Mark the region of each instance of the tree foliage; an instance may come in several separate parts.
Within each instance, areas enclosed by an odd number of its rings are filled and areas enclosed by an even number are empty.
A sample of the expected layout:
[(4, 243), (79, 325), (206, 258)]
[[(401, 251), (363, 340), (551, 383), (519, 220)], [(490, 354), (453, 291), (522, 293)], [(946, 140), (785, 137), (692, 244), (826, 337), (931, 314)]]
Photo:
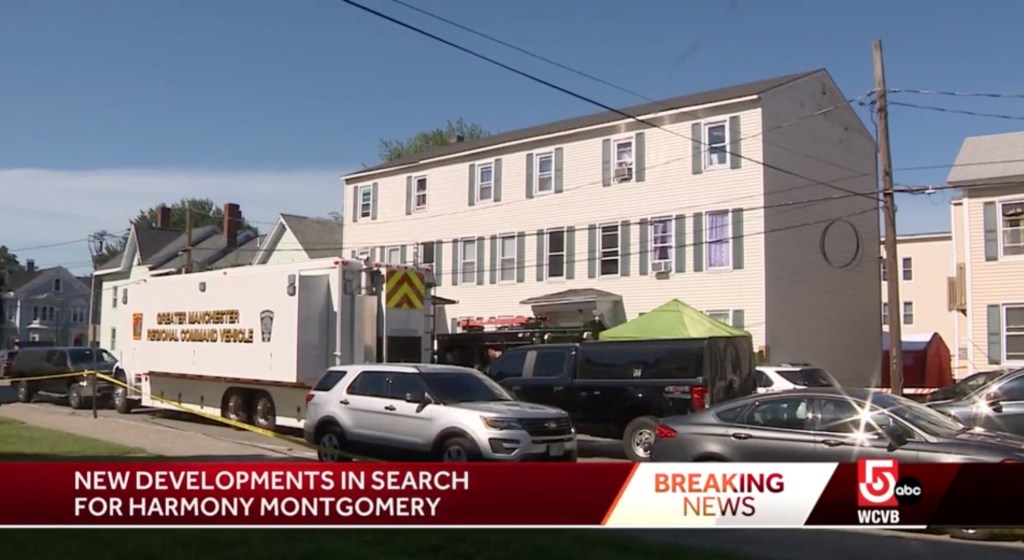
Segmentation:
[(464, 140), (471, 140), (486, 137), (492, 134), (476, 123), (468, 123), (461, 118), (455, 121), (448, 120), (445, 126), (421, 132), (405, 140), (392, 140), (382, 139), (379, 143), (380, 158), (384, 162), (390, 162), (405, 156), (448, 144), (451, 138), (458, 135), (462, 136)]
[[(220, 229), (223, 225), (223, 208), (210, 199), (198, 198), (185, 198), (172, 204), (166, 204), (170, 211), (169, 228), (181, 231), (186, 229), (188, 213), (191, 213), (191, 224), (194, 229), (212, 225)], [(92, 239), (94, 256), (94, 267), (98, 267), (115, 257), (123, 251), (127, 243), (129, 233), (116, 235), (104, 230), (93, 233)], [(132, 221), (132, 225), (156, 228), (160, 204), (141, 211)], [(242, 222), (239, 226), (239, 231), (258, 230), (243, 217)]]
[(19, 267), (20, 263), (16, 254), (13, 254), (7, 246), (0, 246), (0, 267), (8, 268)]

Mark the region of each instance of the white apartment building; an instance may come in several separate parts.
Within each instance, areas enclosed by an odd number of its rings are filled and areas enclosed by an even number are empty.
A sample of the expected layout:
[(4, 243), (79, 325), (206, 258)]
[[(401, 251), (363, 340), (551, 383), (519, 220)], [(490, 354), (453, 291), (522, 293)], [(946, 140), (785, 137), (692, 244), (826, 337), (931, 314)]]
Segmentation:
[[(881, 261), (882, 330), (888, 331), (890, 321), (900, 320), (903, 335), (928, 335), (938, 332), (949, 349), (951, 354), (955, 353), (954, 317), (948, 306), (948, 278), (950, 274), (950, 263), (953, 253), (952, 233), (925, 233), (897, 236), (897, 246), (900, 268), (897, 272), (900, 288), (900, 310), (891, 309), (888, 302), (887, 280), (889, 276), (885, 259)], [(881, 251), (883, 259), (885, 254), (883, 239)]]
[(826, 71), (818, 70), (699, 93), (625, 109), (600, 113), (448, 145), (349, 174), (343, 178), (348, 207), (343, 240), (346, 255), (433, 266), (439, 281), (434, 293), (457, 302), (447, 308), (449, 330), (469, 320), (510, 322), (536, 314), (554, 316), (564, 323), (589, 321), (598, 314), (609, 326), (633, 318), (675, 297), (752, 333), (755, 345), (768, 361), (800, 361), (824, 365), (847, 383), (869, 383), (878, 377), (881, 354), (881, 328), (878, 283), (879, 238), (874, 140)]

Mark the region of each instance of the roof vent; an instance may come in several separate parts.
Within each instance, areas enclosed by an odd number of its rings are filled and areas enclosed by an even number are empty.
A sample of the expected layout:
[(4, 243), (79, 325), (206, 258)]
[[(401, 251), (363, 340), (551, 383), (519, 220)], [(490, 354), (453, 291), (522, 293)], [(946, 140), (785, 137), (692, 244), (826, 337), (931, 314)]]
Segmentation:
[(450, 144), (454, 144), (462, 142), (465, 140), (464, 136), (460, 134), (456, 134), (454, 135), (449, 137), (448, 142)]

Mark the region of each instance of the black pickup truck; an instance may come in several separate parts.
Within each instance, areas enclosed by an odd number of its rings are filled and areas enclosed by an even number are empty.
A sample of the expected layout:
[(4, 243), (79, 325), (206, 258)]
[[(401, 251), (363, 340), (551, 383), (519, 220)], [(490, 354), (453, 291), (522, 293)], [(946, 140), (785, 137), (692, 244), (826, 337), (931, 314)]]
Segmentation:
[(530, 345), (510, 348), (485, 370), (489, 376), (513, 392), (523, 401), (559, 407), (570, 414), (579, 433), (598, 437), (622, 439), (627, 458), (636, 461), (647, 461), (658, 418), (698, 411), (714, 404), (756, 392), (755, 360), (750, 340), (744, 336), (690, 340), (617, 341)]

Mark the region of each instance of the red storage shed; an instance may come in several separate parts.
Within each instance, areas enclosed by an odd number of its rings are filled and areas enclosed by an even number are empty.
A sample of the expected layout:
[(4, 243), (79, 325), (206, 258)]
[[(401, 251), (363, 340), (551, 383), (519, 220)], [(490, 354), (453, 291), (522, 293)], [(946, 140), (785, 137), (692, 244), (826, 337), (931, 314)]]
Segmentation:
[[(904, 335), (902, 339), (903, 361), (903, 387), (906, 393), (926, 393), (954, 384), (952, 372), (950, 350), (938, 332), (922, 335)], [(883, 356), (881, 387), (890, 389), (890, 342), (888, 332), (883, 332), (882, 346)]]

